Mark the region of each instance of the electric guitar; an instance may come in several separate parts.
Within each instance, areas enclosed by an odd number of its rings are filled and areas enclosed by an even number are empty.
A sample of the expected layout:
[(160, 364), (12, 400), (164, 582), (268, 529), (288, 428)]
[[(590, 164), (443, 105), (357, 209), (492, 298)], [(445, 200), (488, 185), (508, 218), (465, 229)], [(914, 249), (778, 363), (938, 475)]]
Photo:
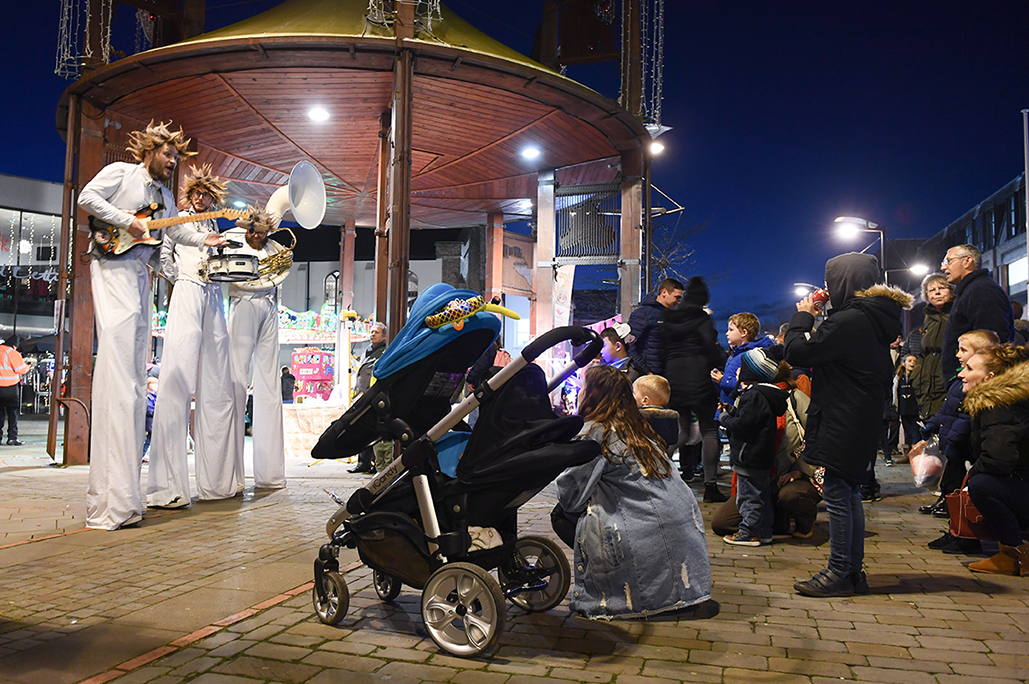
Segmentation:
[(117, 227), (91, 216), (89, 220), (89, 225), (95, 245), (104, 254), (110, 256), (119, 256), (139, 245), (159, 246), (163, 238), (153, 236), (150, 230), (159, 230), (169, 226), (217, 218), (239, 219), (247, 214), (247, 209), (223, 209), (196, 214), (185, 214), (181, 216), (161, 219), (152, 219), (153, 214), (163, 208), (161, 204), (153, 203), (135, 211), (135, 218), (144, 224), (144, 234), (140, 237), (135, 237), (125, 228)]

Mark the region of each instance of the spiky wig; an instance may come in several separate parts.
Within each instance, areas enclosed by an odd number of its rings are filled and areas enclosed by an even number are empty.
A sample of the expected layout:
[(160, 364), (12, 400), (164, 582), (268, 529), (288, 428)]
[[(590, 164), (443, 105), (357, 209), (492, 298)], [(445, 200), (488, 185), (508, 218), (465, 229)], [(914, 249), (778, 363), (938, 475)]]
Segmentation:
[(221, 205), (225, 198), (228, 182), (212, 175), (212, 168), (210, 164), (204, 164), (200, 168), (190, 165), (191, 174), (184, 183), (181, 193), (182, 200), (188, 202), (193, 191), (209, 194), (213, 199), (215, 207)]
[(130, 143), (126, 149), (138, 163), (144, 161), (147, 153), (166, 144), (170, 144), (176, 148), (182, 157), (193, 156), (197, 153), (187, 150), (191, 139), (186, 138), (181, 128), (173, 133), (168, 127), (172, 122), (155, 124), (152, 119), (144, 131), (134, 131), (129, 134)]

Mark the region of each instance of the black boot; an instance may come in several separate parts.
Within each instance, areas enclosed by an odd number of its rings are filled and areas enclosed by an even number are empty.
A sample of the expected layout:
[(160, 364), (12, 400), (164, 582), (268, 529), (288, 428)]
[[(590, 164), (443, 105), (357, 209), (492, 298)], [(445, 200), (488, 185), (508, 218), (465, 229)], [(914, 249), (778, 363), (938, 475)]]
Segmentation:
[(945, 496), (941, 495), (937, 500), (930, 504), (924, 505), (918, 508), (919, 513), (926, 514), (932, 514), (935, 508), (942, 503), (945, 503)]
[(705, 484), (705, 491), (703, 499), (704, 503), (722, 503), (728, 501), (728, 496), (722, 492), (716, 484)]

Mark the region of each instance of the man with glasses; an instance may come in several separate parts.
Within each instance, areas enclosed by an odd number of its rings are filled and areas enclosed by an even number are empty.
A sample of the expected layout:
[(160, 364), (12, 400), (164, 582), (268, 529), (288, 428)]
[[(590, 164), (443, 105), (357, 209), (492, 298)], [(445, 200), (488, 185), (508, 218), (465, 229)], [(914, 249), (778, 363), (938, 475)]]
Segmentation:
[(983, 329), (995, 332), (1002, 343), (1013, 339), (1014, 333), (1012, 312), (1008, 295), (991, 277), (988, 270), (981, 267), (981, 251), (974, 246), (965, 244), (953, 247), (948, 250), (941, 266), (946, 278), (954, 287), (954, 301), (944, 334), (942, 361), (943, 376), (948, 381), (955, 377), (959, 369), (956, 355), (959, 337), (969, 331)]

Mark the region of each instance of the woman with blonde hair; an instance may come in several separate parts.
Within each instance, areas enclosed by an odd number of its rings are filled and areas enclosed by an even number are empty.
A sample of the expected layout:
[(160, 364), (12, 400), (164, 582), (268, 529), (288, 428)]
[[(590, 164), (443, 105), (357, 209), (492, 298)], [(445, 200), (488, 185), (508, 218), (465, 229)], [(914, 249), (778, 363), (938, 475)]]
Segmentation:
[(579, 415), (586, 421), (579, 436), (601, 443), (602, 453), (592, 462), (566, 470), (557, 480), (559, 504), (569, 514), (579, 516), (575, 528), (574, 551), (575, 583), (571, 611), (593, 619), (634, 618), (688, 607), (710, 600), (711, 578), (703, 521), (695, 497), (666, 456), (664, 445), (638, 409), (627, 377), (611, 366), (595, 366), (587, 369), (579, 401)]
[(1024, 541), (1022, 531), (1029, 529), (1029, 349), (1008, 344), (980, 350), (969, 358), (960, 374), (966, 393), (964, 408), (971, 417), (971, 444), (974, 461), (967, 478), (969, 497), (1000, 544), (1000, 552), (987, 559), (971, 563), (968, 568), (975, 572), (1029, 576), (1029, 545)]

